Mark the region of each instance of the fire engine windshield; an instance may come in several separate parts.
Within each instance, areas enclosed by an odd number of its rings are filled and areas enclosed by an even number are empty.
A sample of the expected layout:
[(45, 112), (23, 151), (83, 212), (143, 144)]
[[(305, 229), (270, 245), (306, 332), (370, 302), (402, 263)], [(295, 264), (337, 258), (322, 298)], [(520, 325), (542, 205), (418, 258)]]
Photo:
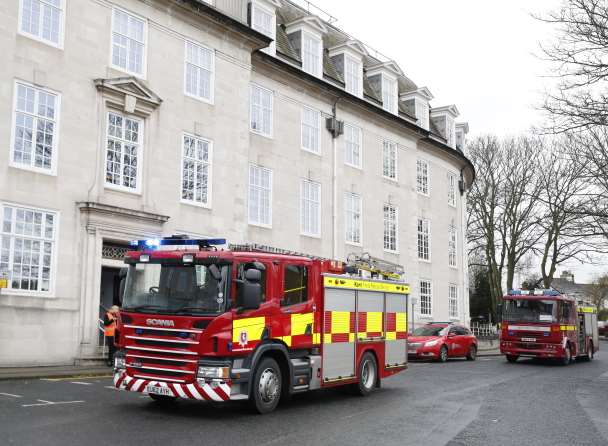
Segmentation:
[(521, 321), (522, 322), (545, 322), (549, 323), (557, 321), (557, 305), (556, 301), (535, 299), (512, 299), (504, 301), (503, 310), (503, 320), (513, 322)]
[(151, 263), (130, 265), (127, 275), (123, 300), (123, 310), (128, 311), (134, 311), (150, 313), (179, 314), (217, 314), (225, 311), (226, 305), (225, 295), (228, 272), (228, 266), (202, 265), (164, 265)]

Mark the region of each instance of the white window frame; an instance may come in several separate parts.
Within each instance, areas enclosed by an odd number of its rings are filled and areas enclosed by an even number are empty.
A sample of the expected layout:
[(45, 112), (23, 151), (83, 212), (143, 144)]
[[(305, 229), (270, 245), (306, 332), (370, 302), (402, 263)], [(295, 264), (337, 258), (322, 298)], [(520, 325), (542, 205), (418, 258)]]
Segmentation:
[[(382, 140), (382, 174), (383, 178), (393, 181), (398, 181), (398, 147), (397, 143), (387, 140)], [(390, 156), (392, 151), (393, 156), (391, 160)], [(388, 168), (388, 171), (385, 169)], [(391, 173), (393, 174), (391, 177)]]
[[(399, 216), (398, 207), (395, 206), (389, 203), (383, 203), (383, 216), (384, 230), (383, 241), (384, 251), (389, 252), (395, 254), (399, 254)], [(394, 249), (390, 249), (391, 239), (391, 225), (393, 226), (394, 234), (394, 239), (392, 240), (394, 244)], [(394, 217), (391, 220), (390, 214), (392, 209)], [(389, 247), (387, 247), (387, 240), (389, 244)], [(388, 219), (387, 216), (387, 211), (388, 213)]]
[[(300, 234), (308, 237), (321, 238), (321, 215), (322, 191), (320, 183), (306, 179), (302, 179), (300, 183)], [(316, 223), (318, 230), (317, 232), (307, 231), (305, 219), (308, 211), (310, 218), (316, 218), (317, 222)], [(306, 186), (317, 187), (318, 201), (315, 201), (310, 198), (310, 195), (306, 196), (305, 192)], [(316, 205), (316, 212), (310, 213), (310, 212)]]
[(448, 171), (447, 176), (448, 195), (447, 197), (448, 201), (448, 205), (452, 207), (456, 207), (456, 184), (457, 182), (456, 177), (457, 179), (456, 174), (449, 172)]
[[(276, 55), (276, 11), (268, 8), (255, 1), (251, 1), (251, 28), (273, 39), (269, 46), (265, 48), (261, 50), (272, 55)], [(257, 11), (267, 14), (271, 17), (271, 26), (270, 33), (266, 32), (255, 25), (255, 16)]]
[[(352, 56), (347, 53), (344, 53), (344, 75), (345, 87), (346, 91), (358, 97), (363, 97), (363, 66), (361, 60)], [(350, 82), (350, 74), (348, 68), (348, 62), (349, 62), (357, 67), (357, 71), (353, 74), (355, 78), (355, 82)]]
[(448, 265), (452, 268), (458, 268), (457, 255), (457, 230), (454, 225), (450, 225), (448, 229)]
[[(46, 88), (38, 87), (30, 83), (19, 80), (15, 80), (13, 86), (13, 102), (10, 145), (9, 156), (9, 166), (21, 169), (54, 176), (57, 176), (57, 165), (60, 129), (61, 101), (61, 94), (57, 91)], [(50, 169), (28, 165), (15, 161), (14, 156), (14, 150), (16, 139), (17, 105), (18, 101), (18, 87), (20, 84), (29, 88), (47, 93), (55, 96), (55, 114), (53, 140)], [(33, 136), (32, 161), (33, 161), (36, 148), (36, 130), (38, 118), (37, 109), (38, 100), (35, 98), (34, 107), (35, 115), (33, 129)], [(38, 92), (35, 97), (38, 98)]]
[[(344, 197), (344, 211), (345, 223), (344, 227), (345, 231), (345, 243), (356, 246), (362, 246), (363, 240), (363, 208), (361, 195), (351, 192), (345, 192)], [(354, 209), (353, 205), (357, 199), (359, 208), (358, 217), (358, 224), (359, 240), (349, 239), (349, 227), (352, 226), (354, 234), (356, 228), (354, 219), (358, 213)]]
[[(104, 149), (103, 168), (104, 188), (139, 195), (141, 195), (142, 184), (144, 143), (145, 127), (145, 123), (144, 119), (132, 115), (119, 112), (115, 110), (108, 110), (105, 115), (106, 119), (105, 124)], [(108, 139), (110, 138), (109, 131), (109, 118), (110, 114), (113, 114), (129, 120), (136, 121), (139, 123), (139, 136), (137, 156), (137, 169), (136, 188), (130, 188), (120, 184), (109, 183), (106, 178), (107, 172)], [(120, 140), (124, 148), (124, 133), (123, 136)], [(121, 158), (121, 167), (123, 162)], [(120, 176), (122, 180), (122, 172)]]
[[(417, 256), (419, 261), (431, 263), (431, 223), (429, 219), (419, 217), (417, 220)], [(424, 255), (424, 248), (425, 236), (426, 238), (426, 244), (427, 252), (425, 257)], [(420, 227), (422, 223), (422, 230)], [(423, 245), (420, 245), (422, 241)]]
[(429, 130), (430, 121), (429, 108), (428, 102), (416, 97), (415, 101), (416, 117), (418, 120), (419, 126), (425, 129), (425, 130)]
[[(47, 291), (40, 291), (13, 289), (11, 281), (9, 279), (8, 288), (2, 291), (3, 294), (19, 296), (45, 297), (50, 298), (55, 297), (55, 292), (57, 268), (58, 264), (57, 257), (60, 223), (60, 212), (55, 210), (10, 202), (0, 201), (0, 235), (8, 236), (9, 240), (9, 270), (12, 270), (12, 266), (14, 261), (14, 238), (18, 237), (34, 239), (42, 241), (50, 241), (52, 244), (52, 249), (50, 261), (49, 288)], [(44, 213), (53, 215), (53, 238), (49, 240), (43, 237), (37, 237), (21, 236), (13, 233), (15, 229), (11, 228), (11, 233), (5, 233), (3, 225), (4, 217), (4, 207), (9, 207), (14, 209), (18, 208), (24, 210)], [(42, 273), (43, 264), (41, 260), (39, 267)], [(0, 238), (0, 251), (2, 246)], [(12, 222), (14, 223), (14, 213)]]
[[(250, 83), (250, 93), (249, 97), (250, 105), (250, 110), (249, 123), (250, 131), (256, 134), (269, 138), (273, 138), (273, 120), (274, 98), (274, 92), (267, 88), (261, 86), (255, 83)], [(254, 89), (259, 89), (261, 93), (269, 94), (270, 100), (270, 113), (269, 132), (265, 132), (259, 129), (256, 129), (252, 127), (254, 114), (253, 111), (254, 107), (253, 100), (253, 93)], [(264, 106), (260, 104), (260, 108), (262, 112), (261, 116), (263, 117)]]
[[(247, 202), (248, 224), (254, 226), (266, 228), (272, 228), (273, 194), (273, 170), (266, 167), (251, 163), (248, 167), (249, 170), (248, 175), (248, 198)], [(252, 219), (251, 211), (252, 189), (255, 188), (259, 190), (264, 188), (261, 186), (252, 184), (252, 169), (256, 169), (262, 172), (268, 173), (269, 177), (268, 200), (269, 209), (268, 210), (268, 223)]]
[[(32, 39), (62, 50), (64, 49), (65, 31), (66, 1), (64, 0), (60, 0), (60, 7), (58, 8), (60, 11), (59, 35), (58, 42), (46, 39), (42, 37), (42, 25), (43, 15), (40, 13), (39, 24), (40, 35), (34, 34), (22, 29), (22, 27), (24, 0), (19, 0), (18, 25), (18, 34)], [(39, 3), (48, 5), (48, 3), (44, 0), (37, 0)], [(53, 6), (49, 5), (49, 7), (56, 8)]]
[[(394, 114), (398, 114), (398, 86), (397, 79), (382, 73), (381, 76), (382, 102), (382, 108), (387, 111)], [(393, 88), (386, 88), (390, 85)]]
[[(427, 279), (420, 279), (419, 284), (419, 315), (423, 317), (432, 318), (433, 316), (433, 290), (432, 281)], [(423, 299), (428, 297), (428, 311), (423, 311)], [(423, 293), (423, 284), (425, 284), (425, 288), (429, 288)]]
[[(302, 70), (316, 77), (321, 78), (323, 77), (323, 43), (322, 39), (318, 36), (303, 29), (301, 31), (301, 48)], [(305, 39), (309, 39), (315, 41), (318, 45), (319, 50), (316, 56), (317, 56), (318, 60), (316, 66), (306, 67), (306, 59), (304, 51), (305, 44), (304, 43)]]
[(453, 117), (449, 116), (446, 115), (446, 136), (447, 144), (451, 147), (455, 148), (456, 147), (455, 128), (455, 121)]
[(449, 318), (453, 320), (459, 320), (458, 297), (458, 285), (451, 283), (448, 286), (448, 310)]
[(430, 196), (430, 164), (426, 159), (418, 158), (416, 162), (416, 189), (419, 194), (426, 196)]
[[(147, 76), (147, 60), (148, 38), (148, 23), (147, 19), (122, 8), (114, 6), (111, 10), (111, 19), (110, 42), (110, 54), (109, 63), (110, 67), (119, 71), (130, 74), (134, 76), (145, 80)], [(113, 63), (113, 49), (114, 43), (113, 38), (115, 26), (115, 11), (119, 11), (138, 20), (143, 21), (143, 42), (139, 42), (143, 44), (142, 71), (141, 73), (135, 72), (128, 69), (128, 61), (127, 63), (127, 67), (124, 68)]]
[[(180, 139), (181, 161), (180, 167), (181, 171), (180, 180), (181, 180), (180, 187), (180, 202), (185, 204), (208, 209), (212, 209), (212, 196), (213, 162), (213, 141), (207, 138), (200, 137), (189, 133), (183, 132)], [(184, 144), (186, 138), (189, 138), (206, 143), (208, 148), (208, 155), (206, 165), (208, 166), (207, 193), (207, 201), (205, 202), (183, 198), (184, 166), (185, 159), (184, 152)], [(205, 161), (194, 160), (195, 163), (200, 163), (205, 164)]]
[[(214, 91), (215, 83), (215, 50), (192, 40), (185, 40), (184, 45), (184, 94), (187, 96), (200, 101), (213, 105), (215, 97)], [(200, 70), (210, 71), (209, 88), (209, 98), (200, 95), (191, 93), (187, 91), (188, 84), (187, 79), (187, 68), (189, 64)], [(211, 68), (209, 69), (200, 65), (197, 65), (187, 60), (188, 54), (188, 45), (192, 45), (196, 47), (200, 50), (211, 52)]]
[[(344, 163), (349, 166), (358, 169), (362, 169), (363, 151), (363, 133), (361, 128), (353, 124), (349, 123), (344, 123)], [(353, 159), (354, 150), (352, 146), (358, 146), (358, 158), (359, 164), (350, 163), (348, 154), (350, 151), (350, 158)], [(353, 135), (357, 135), (358, 142), (348, 140), (348, 128), (352, 129)]]
[[(301, 112), (301, 148), (305, 151), (315, 154), (320, 155), (321, 153), (321, 138), (322, 134), (321, 129), (321, 123), (322, 115), (320, 111), (307, 106), (303, 106)], [(305, 131), (310, 129), (311, 133), (311, 139), (312, 137), (312, 131), (316, 132), (316, 137), (317, 145), (316, 149), (313, 147), (306, 147), (304, 139)], [(307, 112), (311, 113), (316, 115), (316, 127), (312, 127), (311, 123), (306, 122), (305, 117)]]

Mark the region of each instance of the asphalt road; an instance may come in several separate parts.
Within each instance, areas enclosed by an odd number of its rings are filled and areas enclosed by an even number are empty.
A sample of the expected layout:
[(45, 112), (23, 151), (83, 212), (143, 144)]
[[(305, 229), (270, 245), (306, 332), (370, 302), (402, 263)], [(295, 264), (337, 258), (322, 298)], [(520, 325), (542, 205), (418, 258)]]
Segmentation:
[(122, 445), (343, 445), (451, 445), (608, 445), (608, 341), (600, 345), (604, 350), (590, 363), (583, 362), (564, 367), (525, 360), (509, 365), (502, 357), (480, 358), (474, 362), (452, 360), (445, 364), (413, 363), (409, 370), (384, 381), (383, 387), (367, 398), (353, 396), (343, 391), (319, 391), (297, 396), (270, 415), (253, 415), (243, 403), (214, 404), (183, 401), (172, 408), (159, 407), (146, 396), (113, 390), (110, 378), (12, 381), (0, 382), (0, 444), (60, 446), (101, 444)]

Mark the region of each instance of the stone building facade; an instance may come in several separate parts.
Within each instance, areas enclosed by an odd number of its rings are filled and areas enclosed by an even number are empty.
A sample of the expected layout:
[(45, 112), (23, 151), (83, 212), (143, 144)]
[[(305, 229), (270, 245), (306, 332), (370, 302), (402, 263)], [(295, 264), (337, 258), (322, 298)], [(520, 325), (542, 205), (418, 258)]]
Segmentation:
[(367, 253), (403, 265), (414, 291), (410, 325), (432, 320), (468, 321), (465, 227), (466, 191), (474, 179), (474, 170), (462, 152), (467, 124), (454, 122), (459, 113), (455, 106), (431, 107), (432, 93), (409, 80), (396, 63), (377, 54), (324, 19), (287, 0), (9, 0), (0, 3), (0, 46), (5, 53), (0, 75), (0, 243), (0, 274), (8, 279), (9, 288), (0, 290), (0, 366), (75, 363), (99, 356), (102, 346), (98, 322), (104, 308), (118, 301), (118, 273), (128, 240), (178, 233), (226, 238), (232, 242), (254, 242), (342, 260), (350, 253)]

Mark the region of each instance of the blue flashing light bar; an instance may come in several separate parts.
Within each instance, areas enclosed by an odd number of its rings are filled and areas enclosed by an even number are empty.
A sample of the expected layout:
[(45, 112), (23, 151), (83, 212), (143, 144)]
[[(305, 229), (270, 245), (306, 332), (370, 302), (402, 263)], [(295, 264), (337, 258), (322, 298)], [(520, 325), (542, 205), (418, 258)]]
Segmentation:
[(561, 294), (558, 291), (554, 290), (544, 290), (543, 295), (552, 296), (557, 296)]
[(134, 240), (130, 242), (130, 245), (138, 250), (155, 250), (163, 246), (188, 246), (206, 248), (211, 246), (224, 245), (226, 244), (226, 239), (198, 239), (178, 238), (168, 237), (170, 238), (156, 239)]
[(521, 290), (509, 290), (508, 295), (522, 295)]

